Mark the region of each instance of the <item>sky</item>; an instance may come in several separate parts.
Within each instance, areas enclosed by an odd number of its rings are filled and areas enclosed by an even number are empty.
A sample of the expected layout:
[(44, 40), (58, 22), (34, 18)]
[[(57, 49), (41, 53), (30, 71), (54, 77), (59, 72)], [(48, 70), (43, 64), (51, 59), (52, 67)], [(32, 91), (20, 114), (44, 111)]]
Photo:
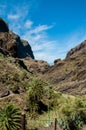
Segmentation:
[(41, 60), (41, 59), (46, 61), (51, 64), (52, 64), (54, 60), (59, 58), (64, 59), (68, 51), (72, 48), (73, 48), (80, 43), (85, 40), (86, 40), (86, 0), (0, 0), (0, 17), (2, 17), (8, 23), (10, 30), (11, 30), (17, 34), (23, 39), (28, 40), (28, 41), (31, 46), (36, 59)]

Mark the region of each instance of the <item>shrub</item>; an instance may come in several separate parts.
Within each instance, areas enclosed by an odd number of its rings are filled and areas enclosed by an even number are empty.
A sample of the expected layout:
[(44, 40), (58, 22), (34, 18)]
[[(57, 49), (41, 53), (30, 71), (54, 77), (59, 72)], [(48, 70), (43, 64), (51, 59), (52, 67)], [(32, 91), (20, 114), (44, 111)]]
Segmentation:
[(0, 130), (19, 130), (21, 126), (21, 113), (20, 109), (11, 104), (9, 104), (4, 107), (5, 108), (0, 109)]
[(43, 111), (47, 111), (47, 106), (43, 101), (44, 96), (45, 92), (45, 88), (44, 84), (45, 84), (42, 80), (38, 80), (38, 79), (34, 81), (33, 81), (29, 84), (29, 88), (27, 92), (27, 98), (26, 96), (27, 100), (27, 104), (29, 111), (33, 117), (36, 113), (40, 113), (40, 115)]
[(63, 129), (64, 130), (80, 130), (82, 127), (86, 122), (86, 101), (79, 98), (75, 98), (75, 100), (71, 101), (69, 99), (69, 103), (68, 100), (66, 103), (62, 104), (60, 108), (59, 107), (59, 111), (58, 114), (59, 112), (58, 122)]
[(80, 113), (76, 112), (72, 112), (70, 116), (72, 117), (69, 117), (68, 121), (69, 125), (69, 127), (71, 130), (74, 129), (72, 130), (77, 130), (81, 129), (84, 123), (80, 115)]

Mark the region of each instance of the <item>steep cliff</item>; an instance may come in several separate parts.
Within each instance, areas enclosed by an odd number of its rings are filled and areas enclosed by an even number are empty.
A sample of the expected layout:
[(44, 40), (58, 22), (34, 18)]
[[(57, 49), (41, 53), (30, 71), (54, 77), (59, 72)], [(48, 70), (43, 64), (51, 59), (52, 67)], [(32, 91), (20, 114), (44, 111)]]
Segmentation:
[(9, 29), (6, 23), (1, 19), (0, 20), (0, 52), (4, 54), (5, 55), (9, 55), (14, 57), (21, 58), (32, 57), (30, 58), (34, 59), (34, 56), (30, 45), (27, 41), (23, 40), (17, 35), (11, 31), (9, 31)]

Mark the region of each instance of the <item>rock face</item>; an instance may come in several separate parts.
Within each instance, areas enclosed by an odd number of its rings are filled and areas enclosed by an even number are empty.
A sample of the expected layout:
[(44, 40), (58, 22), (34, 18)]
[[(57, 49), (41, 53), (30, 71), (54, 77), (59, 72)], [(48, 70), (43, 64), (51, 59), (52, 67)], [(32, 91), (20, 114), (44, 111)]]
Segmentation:
[(21, 58), (32, 57), (30, 58), (34, 59), (34, 57), (31, 47), (27, 41), (23, 40), (21, 40), (19, 36), (15, 34), (11, 31), (9, 31), (9, 29), (5, 27), (6, 25), (4, 21), (3, 23), (0, 19), (0, 53), (2, 53), (6, 55), (8, 55), (6, 54), (10, 55), (14, 57)]
[(34, 56), (31, 48), (28, 42), (24, 40), (21, 40), (19, 36), (10, 31), (8, 32), (0, 32), (0, 49), (3, 51), (0, 51), (1, 52), (5, 53), (6, 54), (10, 55), (14, 57), (21, 58), (30, 57), (34, 59)]
[(8, 32), (9, 30), (7, 23), (1, 18), (0, 19), (0, 32)]
[(81, 54), (86, 54), (86, 40), (84, 41), (79, 45), (69, 51), (66, 57), (66, 60), (71, 59), (73, 59), (77, 56)]
[(50, 67), (48, 63), (42, 60), (34, 60), (30, 58), (27, 58), (23, 60), (23, 61), (25, 65), (26, 67), (27, 65), (27, 70), (33, 73), (38, 74), (43, 74), (47, 72), (49, 68)]
[(4, 87), (1, 83), (0, 85), (0, 98), (6, 97), (6, 96), (10, 95), (10, 91), (5, 87), (7, 86)]
[(48, 69), (47, 73), (45, 73), (44, 78), (48, 81), (54, 86), (56, 86), (52, 88), (54, 89), (61, 92), (66, 93), (72, 94), (75, 95), (80, 94), (78, 95), (86, 94), (86, 41), (83, 41), (83, 42), (74, 48), (69, 51), (65, 59), (63, 60), (58, 59), (54, 61), (54, 65), (49, 68)]

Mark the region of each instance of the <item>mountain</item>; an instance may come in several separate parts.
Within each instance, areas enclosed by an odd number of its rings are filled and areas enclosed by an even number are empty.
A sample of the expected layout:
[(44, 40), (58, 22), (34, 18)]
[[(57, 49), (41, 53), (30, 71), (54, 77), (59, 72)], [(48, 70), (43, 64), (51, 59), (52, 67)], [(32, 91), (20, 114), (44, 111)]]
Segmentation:
[(58, 59), (54, 61), (54, 65), (50, 67), (44, 77), (54, 86), (53, 89), (56, 89), (54, 90), (69, 94), (76, 95), (81, 95), (86, 94), (86, 88), (85, 90), (86, 84), (86, 41), (83, 41), (83, 42), (74, 48), (70, 50), (67, 54), (66, 58), (64, 60)]
[[(35, 75), (34, 78), (39, 77), (45, 81), (49, 82), (54, 90), (57, 91), (61, 91), (59, 92), (75, 95), (79, 94), (80, 95), (81, 95), (86, 93), (85, 87), (86, 85), (86, 41), (84, 41), (80, 44), (74, 48), (70, 50), (67, 54), (66, 58), (64, 60), (58, 59), (55, 60), (53, 66), (51, 66), (46, 62), (42, 60), (35, 60), (34, 57), (32, 50), (28, 42), (24, 40), (23, 40), (17, 35), (10, 31), (6, 23), (1, 19), (0, 20), (0, 25), (4, 25), (3, 26), (0, 31), (0, 54), (1, 52), (0, 61), (0, 82), (1, 86), (7, 86), (7, 88), (9, 88), (8, 86), (11, 86), (11, 81), (12, 83), (13, 81), (13, 86), (16, 87), (16, 81), (14, 80), (17, 74), (19, 79), (20, 84), (21, 84), (22, 78), (20, 75), (21, 72), (23, 76), (23, 71), (25, 71), (26, 75), (30, 75), (26, 77), (28, 78), (26, 79), (24, 80), (30, 82), (27, 80), (28, 79), (34, 75)], [(19, 89), (21, 89), (21, 85), (20, 86), (19, 84)], [(2, 95), (2, 90), (1, 93)]]
[(9, 55), (14, 57), (21, 58), (32, 57), (30, 58), (34, 59), (34, 57), (31, 47), (28, 42), (22, 39), (20, 39), (20, 37), (11, 31), (9, 29), (6, 23), (0, 18), (0, 52), (4, 54), (5, 55)]
[[(86, 102), (85, 97), (86, 99), (85, 93), (86, 95), (86, 41), (84, 41), (80, 44), (74, 48), (73, 48), (68, 52), (66, 57), (64, 60), (58, 59), (54, 60), (54, 65), (50, 66), (46, 61), (34, 59), (34, 55), (32, 50), (31, 47), (27, 41), (23, 40), (17, 35), (16, 34), (9, 30), (7, 23), (2, 19), (0, 19), (0, 109), (6, 105), (7, 104), (11, 103), (21, 107), (19, 108), (26, 112), (27, 116), (27, 127), (32, 128), (30, 129), (35, 129), (40, 128), (34, 119), (39, 118), (40, 127), (45, 125), (45, 124), (40, 121), (46, 120), (57, 118), (62, 128), (69, 123), (69, 120), (72, 121), (72, 118), (68, 118), (70, 114), (70, 117), (74, 116), (73, 121), (74, 125), (75, 125), (75, 121), (77, 121), (82, 124), (82, 122), (80, 122), (82, 118), (86, 121), (86, 119), (84, 115), (86, 115)], [(70, 130), (72, 130), (75, 128), (70, 128)], [(70, 127), (74, 126), (72, 124)], [(77, 118), (75, 117), (79, 117), (79, 119)]]
[(10, 101), (10, 102), (19, 104), (21, 108), (24, 108), (25, 105), (24, 96), (26, 93), (26, 89), (29, 83), (38, 77), (46, 72), (49, 66), (50, 65), (46, 62), (42, 60), (38, 60), (40, 61), (34, 59), (34, 55), (32, 51), (31, 47), (27, 41), (22, 39), (17, 35), (11, 31), (9, 29), (7, 24), (4, 20), (0, 18), (0, 105), (2, 105), (2, 106)]

